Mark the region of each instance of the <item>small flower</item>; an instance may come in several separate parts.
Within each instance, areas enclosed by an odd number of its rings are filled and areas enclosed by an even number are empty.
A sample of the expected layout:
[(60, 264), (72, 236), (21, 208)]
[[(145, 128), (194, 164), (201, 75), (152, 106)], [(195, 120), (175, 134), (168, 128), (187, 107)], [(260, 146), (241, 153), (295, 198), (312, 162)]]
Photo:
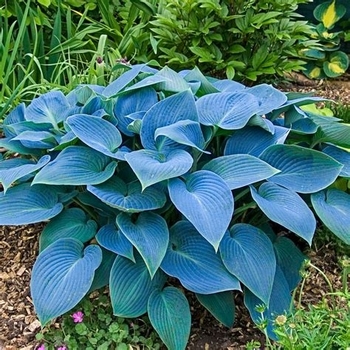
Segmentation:
[(103, 58), (101, 57), (97, 57), (96, 61), (97, 61), (98, 64), (102, 64), (103, 62)]
[(59, 350), (68, 350), (66, 346), (64, 345), (60, 346), (56, 349)]
[(39, 345), (36, 349), (37, 350), (45, 350), (46, 349), (44, 344)]
[(283, 326), (287, 321), (287, 317), (284, 315), (280, 315), (276, 317), (275, 322), (278, 326)]
[[(75, 323), (79, 323), (83, 322), (84, 317), (84, 313), (82, 311), (78, 311), (74, 313), (73, 312), (72, 319), (73, 317), (73, 322)], [(60, 349), (63, 350), (65, 349)]]

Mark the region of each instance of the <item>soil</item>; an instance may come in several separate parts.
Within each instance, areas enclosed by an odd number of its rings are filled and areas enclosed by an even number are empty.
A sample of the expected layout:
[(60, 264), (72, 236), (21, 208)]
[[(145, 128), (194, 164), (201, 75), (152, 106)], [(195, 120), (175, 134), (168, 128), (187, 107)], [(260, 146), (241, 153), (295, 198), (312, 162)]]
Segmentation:
[[(35, 314), (29, 288), (31, 269), (35, 261), (38, 250), (38, 237), (42, 229), (42, 223), (37, 225), (0, 227), (0, 350), (34, 350), (36, 345), (35, 335), (40, 329), (40, 324)], [(193, 350), (201, 349), (208, 350), (225, 350), (244, 349), (247, 341), (256, 340), (264, 344), (264, 337), (251, 320), (242, 300), (242, 295), (236, 294), (236, 319), (232, 328), (226, 328), (217, 321), (197, 302), (193, 301), (191, 306), (193, 319), (190, 339), (187, 350)], [(294, 82), (284, 84), (281, 89), (291, 91), (313, 92), (318, 96), (330, 98), (350, 105), (350, 81), (325, 82), (310, 86), (307, 80), (299, 81), (293, 76)], [(314, 247), (308, 254), (313, 264), (323, 271), (331, 281), (334, 288), (341, 288), (340, 268), (336, 253), (331, 245), (325, 245), (321, 247)], [(307, 279), (302, 298), (304, 305), (317, 304), (330, 289), (321, 275), (315, 271), (310, 271), (310, 275)]]

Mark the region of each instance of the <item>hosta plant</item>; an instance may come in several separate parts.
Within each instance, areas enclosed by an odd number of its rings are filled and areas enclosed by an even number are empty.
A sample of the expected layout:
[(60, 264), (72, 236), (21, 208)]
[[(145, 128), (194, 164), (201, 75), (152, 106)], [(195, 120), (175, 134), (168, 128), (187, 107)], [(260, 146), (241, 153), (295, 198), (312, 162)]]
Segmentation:
[(49, 92), (35, 99), (27, 106), (20, 104), (4, 120), (0, 146), (8, 150), (0, 163), (0, 178), (3, 188), (0, 198), (0, 225), (21, 225), (47, 221), (40, 237), (40, 253), (32, 270), (31, 293), (37, 315), (43, 325), (75, 307), (87, 293), (108, 284), (114, 315), (126, 318), (135, 318), (147, 313), (153, 326), (169, 349), (185, 349), (191, 326), (190, 307), (183, 290), (194, 293), (200, 302), (224, 325), (233, 326), (235, 309), (233, 293), (242, 293), (253, 320), (259, 323), (263, 313), (269, 336), (275, 339), (274, 318), (290, 309), (292, 291), (300, 281), (299, 270), (305, 257), (291, 238), (297, 238), (310, 244), (319, 219), (346, 243), (350, 243), (349, 227), (350, 195), (331, 186), (339, 177), (350, 178), (350, 154), (343, 149), (350, 146), (350, 127), (336, 118), (303, 111), (300, 106), (317, 101), (317, 97), (287, 94), (265, 84), (249, 88), (237, 82), (204, 77), (198, 69), (177, 73), (166, 67), (158, 71), (145, 65), (125, 66), (126, 72), (108, 86), (83, 85), (65, 95), (58, 91)]

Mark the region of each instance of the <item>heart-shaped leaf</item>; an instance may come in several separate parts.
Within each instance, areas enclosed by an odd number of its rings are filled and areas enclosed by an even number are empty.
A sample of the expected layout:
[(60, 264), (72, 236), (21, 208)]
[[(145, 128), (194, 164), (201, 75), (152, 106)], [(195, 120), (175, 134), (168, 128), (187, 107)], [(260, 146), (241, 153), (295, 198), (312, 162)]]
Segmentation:
[(82, 242), (72, 238), (64, 238), (55, 242), (42, 252), (39, 255), (33, 267), (30, 288), (35, 310), (43, 327), (51, 320), (63, 314), (76, 306), (89, 290), (93, 280), (95, 271), (102, 261), (102, 253), (100, 248), (96, 245), (91, 245), (85, 248)]
[(342, 169), (343, 165), (327, 155), (321, 152), (295, 145), (273, 145), (264, 151), (259, 158), (263, 160), (281, 171), (281, 172), (269, 178), (268, 180), (294, 191), (302, 193), (311, 193), (316, 192), (328, 186), (334, 182)]
[(31, 186), (26, 183), (9, 188), (5, 196), (4, 192), (0, 192), (0, 225), (23, 225), (45, 221), (57, 215), (62, 211), (63, 207), (62, 203), (58, 203), (58, 196), (55, 190), (46, 186), (39, 185)]
[(106, 182), (94, 186), (90, 185), (87, 187), (88, 191), (92, 193), (102, 201), (112, 207), (129, 213), (138, 212), (149, 210), (154, 210), (163, 207), (166, 201), (165, 193), (153, 187), (147, 187), (143, 192), (139, 182), (134, 182), (127, 185), (118, 177), (114, 176)]
[(182, 120), (187, 120), (198, 121), (197, 111), (193, 95), (190, 91), (187, 90), (176, 94), (162, 100), (151, 107), (144, 116), (140, 134), (143, 147), (147, 149), (156, 149), (155, 133), (156, 129), (173, 124)]
[(227, 327), (232, 327), (234, 322), (235, 316), (235, 304), (232, 291), (226, 291), (218, 293), (205, 295), (203, 294), (196, 294), (196, 296), (199, 301), (216, 319)]
[[(330, 156), (339, 162), (339, 163), (343, 164), (343, 168), (342, 168), (340, 173), (339, 176), (350, 178), (350, 152), (342, 149), (338, 147), (330, 145), (327, 145), (323, 150), (323, 152)], [(0, 166), (1, 168), (1, 164), (0, 162)]]
[(94, 237), (97, 231), (97, 225), (95, 221), (89, 219), (86, 215), (84, 211), (78, 208), (69, 208), (63, 211), (49, 222), (45, 227), (40, 236), (39, 247), (40, 251), (44, 250), (51, 244), (59, 239), (64, 238), (75, 238), (83, 243), (87, 242)]
[(273, 246), (271, 241), (265, 233), (252, 225), (244, 224), (236, 224), (225, 235), (220, 245), (220, 253), (222, 260), (228, 271), (238, 278), (246, 287), (268, 306), (276, 269), (276, 261)]
[(342, 191), (335, 189), (329, 189), (326, 191), (322, 191), (311, 195), (312, 204), (317, 214), (325, 225), (337, 236), (343, 241), (347, 244), (350, 244), (350, 234), (349, 230), (350, 226), (350, 195)]
[(253, 126), (248, 126), (236, 131), (230, 136), (226, 143), (224, 151), (224, 155), (239, 154), (249, 154), (257, 157), (268, 147), (275, 144), (283, 143), (287, 137), (289, 132), (289, 129), (282, 127), (274, 126), (274, 133), (271, 133), (259, 127)]
[(257, 113), (260, 109), (258, 101), (254, 95), (244, 92), (236, 92), (232, 93), (219, 93), (209, 94), (199, 98), (196, 102), (200, 123), (204, 125), (213, 126), (217, 126), (223, 129), (233, 130), (236, 129), (240, 129), (245, 126), (250, 118)]
[(189, 338), (191, 326), (191, 316), (189, 304), (183, 293), (178, 289), (174, 287), (167, 287), (163, 290), (155, 290), (149, 297), (147, 309), (151, 324), (157, 332), (164, 343), (169, 350), (185, 350)]
[(267, 182), (262, 184), (258, 191), (252, 186), (250, 187), (252, 196), (254, 200), (269, 219), (282, 225), (306, 240), (310, 245), (316, 228), (316, 221), (314, 215), (307, 205), (298, 194), (288, 189), (282, 187), (276, 184)]
[(169, 233), (166, 221), (159, 215), (152, 212), (145, 212), (140, 213), (136, 221), (132, 221), (132, 219), (129, 215), (122, 213), (117, 216), (116, 223), (122, 232), (138, 251), (144, 260), (152, 278), (160, 266), (160, 265), (166, 253), (169, 241)]
[(25, 176), (30, 174), (46, 165), (50, 160), (50, 155), (45, 155), (39, 159), (37, 163), (27, 159), (19, 158), (14, 158), (3, 161), (0, 162), (0, 184), (1, 182), (4, 190), (4, 195), (8, 189), (16, 180), (20, 179)]
[(137, 254), (136, 253), (135, 258), (136, 263), (134, 263), (128, 259), (121, 256), (117, 256), (112, 267), (110, 274), (110, 281), (109, 285), (111, 301), (114, 315), (121, 317), (134, 318), (143, 315), (147, 310), (147, 304), (149, 297), (154, 290), (162, 289), (166, 281), (166, 276), (160, 269), (156, 273), (152, 280), (142, 257)]
[(116, 161), (111, 161), (110, 158), (103, 154), (87, 147), (81, 146), (69, 146), (62, 151), (56, 158), (39, 171), (33, 180), (33, 184), (39, 183), (57, 185), (79, 185), (96, 184), (104, 182), (112, 176), (117, 165)]
[(193, 159), (189, 153), (183, 150), (175, 150), (168, 152), (161, 152), (143, 149), (126, 154), (125, 158), (128, 163), (138, 178), (142, 185), (142, 191), (153, 184), (185, 174), (191, 167), (193, 163)]
[(248, 154), (236, 154), (226, 156), (218, 157), (206, 163), (202, 169), (212, 171), (221, 177), (226, 183), (231, 190), (238, 188), (266, 179), (279, 172), (279, 170), (274, 168), (267, 163), (260, 160), (260, 159)]
[(70, 116), (66, 122), (67, 124), (78, 138), (87, 145), (96, 150), (110, 157), (120, 159), (120, 155), (118, 153), (118, 148), (122, 142), (122, 138), (118, 129), (111, 123), (99, 117), (83, 114), (77, 114), (79, 115)]
[(161, 267), (168, 275), (178, 278), (184, 287), (196, 293), (205, 294), (210, 294), (230, 290), (240, 290), (240, 284), (236, 277), (229, 273), (225, 267), (219, 255), (215, 252), (213, 248), (196, 230), (189, 221), (178, 221), (170, 230), (170, 243), (166, 254), (162, 262)]
[(176, 207), (195, 227), (204, 238), (217, 250), (220, 242), (223, 236), (226, 231), (231, 220), (234, 208), (234, 203), (232, 193), (222, 178), (213, 172), (205, 170), (201, 170), (193, 173), (186, 177), (184, 181), (180, 179), (171, 179), (168, 186), (170, 198)]
[(95, 238), (100, 245), (110, 251), (127, 258), (134, 262), (135, 262), (133, 251), (133, 246), (131, 242), (125, 237), (121, 230), (117, 229), (114, 224), (108, 224), (101, 227), (97, 233)]

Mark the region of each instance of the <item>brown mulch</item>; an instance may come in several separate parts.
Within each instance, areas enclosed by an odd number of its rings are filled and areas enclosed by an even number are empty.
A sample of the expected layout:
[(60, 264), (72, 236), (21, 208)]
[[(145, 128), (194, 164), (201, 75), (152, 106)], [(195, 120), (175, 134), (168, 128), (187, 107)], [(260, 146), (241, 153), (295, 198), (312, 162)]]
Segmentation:
[[(0, 227), (0, 350), (33, 350), (36, 344), (35, 335), (41, 328), (34, 311), (29, 289), (31, 269), (34, 263), (38, 249), (38, 236), (43, 226), (39, 224), (22, 227)], [(257, 340), (263, 343), (264, 338), (261, 332), (255, 328), (241, 299), (241, 295), (237, 295), (236, 306), (236, 320), (234, 326), (229, 329), (221, 325), (202, 307), (197, 303), (192, 304), (193, 318), (193, 325), (188, 350), (202, 349), (207, 350), (225, 350), (244, 349), (247, 342), (251, 340)], [(304, 83), (299, 85), (292, 83), (287, 83), (280, 87), (286, 91), (315, 92), (315, 95), (333, 99), (350, 105), (350, 81), (337, 82), (333, 81), (310, 86)], [(340, 268), (336, 254), (332, 247), (328, 245), (312, 250), (309, 255), (313, 264), (322, 270), (330, 280), (334, 289), (341, 289)], [(303, 291), (303, 304), (317, 304), (325, 294), (329, 292), (329, 287), (321, 275), (314, 270), (311, 270)]]

